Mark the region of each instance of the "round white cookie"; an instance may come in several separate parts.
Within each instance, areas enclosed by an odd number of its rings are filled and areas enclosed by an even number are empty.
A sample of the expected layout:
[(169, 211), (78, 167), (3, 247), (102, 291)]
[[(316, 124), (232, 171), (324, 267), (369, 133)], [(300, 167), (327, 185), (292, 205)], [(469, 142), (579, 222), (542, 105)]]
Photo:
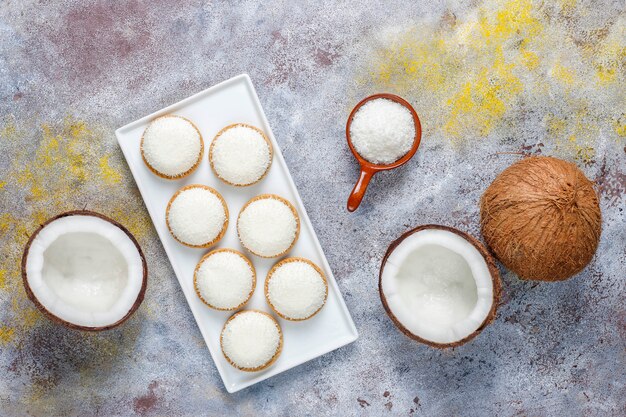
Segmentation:
[(225, 201), (217, 191), (210, 187), (196, 184), (183, 187), (171, 198), (166, 210), (166, 220), (168, 228), (175, 239), (185, 245), (192, 247), (208, 247), (214, 244), (222, 238), (228, 225), (228, 211)]
[(194, 286), (197, 294), (206, 305), (216, 310), (234, 310), (243, 306), (250, 298), (254, 292), (256, 281), (255, 269), (250, 261), (241, 253), (232, 249), (217, 249), (204, 256), (197, 265), (194, 274)]
[(273, 317), (266, 313), (254, 310), (247, 310), (235, 314), (226, 322), (222, 331), (220, 341), (223, 354), (230, 364), (243, 371), (257, 371), (267, 368), (277, 359), (282, 349), (283, 340), (282, 333), (279, 325)]
[(227, 127), (218, 133), (211, 144), (209, 152), (209, 161), (214, 172), (222, 181), (235, 186), (247, 186), (259, 182), (266, 174), (270, 167), (272, 159), (272, 148), (269, 141), (263, 132), (257, 128), (246, 124), (235, 124)]
[(249, 201), (242, 209), (238, 218), (237, 227), (240, 240), (244, 247), (257, 256), (268, 258), (281, 256), (290, 250), (295, 243), (299, 235), (300, 221), (296, 210), (290, 202), (276, 195), (270, 194), (264, 194), (256, 197)]
[(320, 311), (326, 302), (328, 290), (326, 278), (319, 267), (307, 259), (294, 257), (282, 260), (273, 267), (268, 274), (265, 285), (265, 295), (268, 303), (279, 316), (288, 320), (298, 321), (308, 319)]
[(202, 157), (204, 146), (201, 134), (193, 123), (182, 117), (171, 115), (155, 118), (148, 126), (143, 134), (140, 147), (143, 160), (151, 171), (164, 178), (171, 179), (181, 178), (189, 174), (197, 168)]

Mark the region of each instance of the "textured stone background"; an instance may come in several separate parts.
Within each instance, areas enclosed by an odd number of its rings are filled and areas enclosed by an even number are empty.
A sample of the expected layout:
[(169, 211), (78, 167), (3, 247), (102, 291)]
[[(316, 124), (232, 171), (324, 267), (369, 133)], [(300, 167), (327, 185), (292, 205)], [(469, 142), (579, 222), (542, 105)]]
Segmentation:
[[(0, 0), (0, 415), (255, 415), (294, 416), (317, 415), (562, 415), (617, 416), (626, 415), (625, 203), (626, 183), (626, 13), (623, 0), (600, 2), (580, 0), (545, 2), (528, 0), (443, 2), (311, 2), (65, 1), (49, 2)], [(234, 395), (226, 393), (154, 231), (114, 137), (115, 128), (244, 71), (251, 76), (361, 336), (357, 342)], [(551, 154), (577, 163), (598, 186), (604, 219), (602, 239), (595, 259), (582, 273), (565, 283), (526, 283), (503, 269), (504, 297), (496, 321), (475, 340), (454, 350), (439, 351), (413, 342), (395, 330), (384, 313), (376, 290), (378, 265), (389, 242), (412, 226), (433, 222), (455, 226), (479, 236), (477, 200), (486, 186), (503, 168), (527, 154)], [(102, 334), (83, 334), (51, 324), (35, 310), (22, 289), (18, 267), (22, 246), (37, 224), (59, 211), (86, 207), (116, 217), (134, 232), (146, 252), (150, 270), (149, 288), (143, 305), (124, 327)], [(415, 159), (396, 172), (377, 175), (359, 212), (350, 215), (343, 207), (358, 171), (345, 143), (343, 128), (349, 110), (360, 98), (377, 91), (397, 92), (413, 103), (424, 125), (423, 143)]]

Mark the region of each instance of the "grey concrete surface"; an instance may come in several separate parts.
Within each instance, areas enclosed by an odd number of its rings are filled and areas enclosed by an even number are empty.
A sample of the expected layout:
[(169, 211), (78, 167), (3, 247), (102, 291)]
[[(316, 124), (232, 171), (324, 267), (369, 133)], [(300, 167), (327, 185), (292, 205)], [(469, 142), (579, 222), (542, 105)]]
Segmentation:
[[(626, 416), (625, 202), (626, 182), (626, 13), (623, 1), (588, 1), (536, 2), (531, 0), (439, 2), (389, 1), (256, 2), (144, 1), (0, 1), (0, 372), (0, 416), (194, 416), (198, 415), (347, 416), (407, 415), (412, 416)], [(116, 128), (244, 71), (250, 75), (358, 329), (359, 341), (231, 396), (225, 391), (161, 246), (113, 135)], [(413, 342), (396, 330), (385, 314), (377, 292), (377, 269), (388, 244), (404, 231), (424, 223), (452, 225), (479, 237), (478, 199), (485, 188), (507, 165), (528, 154), (554, 155), (574, 162), (596, 183), (603, 214), (603, 233), (596, 257), (584, 271), (568, 281), (554, 284), (525, 282), (501, 267), (505, 293), (495, 322), (473, 341), (454, 350), (438, 350)], [(150, 270), (148, 293), (138, 312), (121, 328), (101, 334), (84, 334), (49, 323), (26, 298), (21, 282), (18, 263), (26, 240), (39, 223), (59, 211), (86, 207), (115, 217), (130, 228), (145, 250)], [(364, 96), (381, 91), (398, 93), (414, 104), (424, 126), (423, 142), (415, 158), (400, 170), (375, 176), (361, 208), (353, 214), (344, 210), (347, 197), (359, 172), (344, 140), (344, 124), (351, 107)]]

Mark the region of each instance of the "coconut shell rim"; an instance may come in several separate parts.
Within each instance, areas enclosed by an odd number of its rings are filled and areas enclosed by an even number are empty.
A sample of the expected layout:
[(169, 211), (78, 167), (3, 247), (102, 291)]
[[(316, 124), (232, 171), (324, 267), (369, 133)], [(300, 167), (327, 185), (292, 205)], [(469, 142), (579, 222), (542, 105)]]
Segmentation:
[[(141, 247), (135, 237), (126, 227), (111, 218), (100, 213), (88, 210), (74, 210), (61, 213), (46, 220), (30, 237), (24, 249), (21, 262), (21, 272), (23, 284), (27, 295), (30, 300), (37, 308), (45, 316), (52, 321), (65, 326), (71, 329), (85, 331), (97, 332), (112, 329), (119, 326), (130, 318), (140, 306), (144, 299), (147, 288), (148, 272), (146, 259)], [(142, 262), (143, 276), (141, 288), (133, 304), (126, 314), (119, 320), (111, 324), (104, 326), (85, 326), (72, 323), (60, 318), (48, 310), (37, 298), (31, 290), (26, 270), (26, 264), (31, 245), (34, 240), (41, 231), (52, 222), (65, 217), (77, 216), (79, 215), (96, 217), (108, 222), (122, 230), (128, 236), (135, 246), (140, 256)]]
[[(457, 347), (466, 343), (473, 339), (484, 330), (486, 326), (493, 322), (496, 316), (502, 288), (502, 284), (499, 270), (493, 257), (479, 240), (467, 233), (449, 226), (434, 224), (424, 224), (416, 227), (403, 233), (401, 236), (391, 242), (381, 262), (381, 266), (379, 272), (379, 282), (378, 289), (382, 304), (387, 314), (395, 326), (406, 336), (414, 340), (432, 347), (441, 349)], [(442, 230), (448, 231), (456, 234), (466, 240), (476, 248), (482, 256), (486, 263), (491, 277), (493, 286), (492, 305), (487, 315), (479, 327), (469, 335), (460, 340), (448, 343), (438, 343), (427, 340), (409, 331), (397, 318), (393, 313), (387, 302), (386, 297), (382, 288), (382, 280), (383, 272), (389, 257), (397, 247), (408, 237), (416, 233), (427, 229)]]

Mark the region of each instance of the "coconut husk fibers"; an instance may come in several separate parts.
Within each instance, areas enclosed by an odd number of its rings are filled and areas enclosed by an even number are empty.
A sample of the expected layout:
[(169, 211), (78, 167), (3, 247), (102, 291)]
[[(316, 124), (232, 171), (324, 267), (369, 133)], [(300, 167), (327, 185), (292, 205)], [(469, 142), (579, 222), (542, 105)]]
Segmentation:
[[(54, 322), (61, 324), (71, 329), (87, 331), (100, 331), (112, 329), (124, 323), (140, 306), (144, 298), (147, 286), (148, 273), (146, 260), (142, 250), (139, 244), (133, 235), (123, 225), (108, 217), (96, 212), (85, 210), (76, 210), (62, 213), (49, 219), (38, 228), (31, 236), (24, 250), (21, 265), (21, 270), (23, 282), (27, 296), (46, 317)], [(26, 265), (29, 252), (32, 243), (38, 234), (50, 223), (60, 218), (80, 215), (97, 217), (110, 223), (119, 228), (129, 237), (136, 247), (141, 258), (143, 271), (142, 286), (138, 295), (135, 301), (125, 316), (116, 322), (106, 326), (82, 326), (66, 321), (55, 315), (44, 307), (39, 301), (32, 291), (29, 284), (26, 269)]]
[(590, 262), (597, 248), (601, 232), (601, 213), (597, 196), (592, 184), (574, 164), (552, 157), (529, 157), (510, 166), (501, 173), (486, 190), (481, 199), (480, 205), (482, 233), (487, 244), (503, 264), (523, 279), (529, 280), (552, 281), (564, 280), (578, 273)]
[[(419, 342), (438, 349), (453, 348), (459, 346), (473, 339), (479, 334), (495, 319), (498, 305), (500, 301), (501, 289), (502, 285), (498, 268), (494, 259), (481, 242), (470, 235), (457, 229), (446, 226), (434, 224), (425, 224), (417, 227), (404, 233), (390, 244), (382, 260), (379, 275), (379, 293), (383, 307), (395, 326), (404, 334), (410, 338)], [(413, 234), (428, 229), (442, 230), (454, 233), (466, 240), (476, 248), (482, 256), (485, 261), (490, 274), (493, 285), (492, 305), (487, 315), (482, 323), (474, 332), (462, 339), (451, 343), (438, 343), (427, 340), (409, 331), (395, 315), (389, 306), (382, 286), (383, 273), (388, 259), (396, 248), (407, 238)]]

